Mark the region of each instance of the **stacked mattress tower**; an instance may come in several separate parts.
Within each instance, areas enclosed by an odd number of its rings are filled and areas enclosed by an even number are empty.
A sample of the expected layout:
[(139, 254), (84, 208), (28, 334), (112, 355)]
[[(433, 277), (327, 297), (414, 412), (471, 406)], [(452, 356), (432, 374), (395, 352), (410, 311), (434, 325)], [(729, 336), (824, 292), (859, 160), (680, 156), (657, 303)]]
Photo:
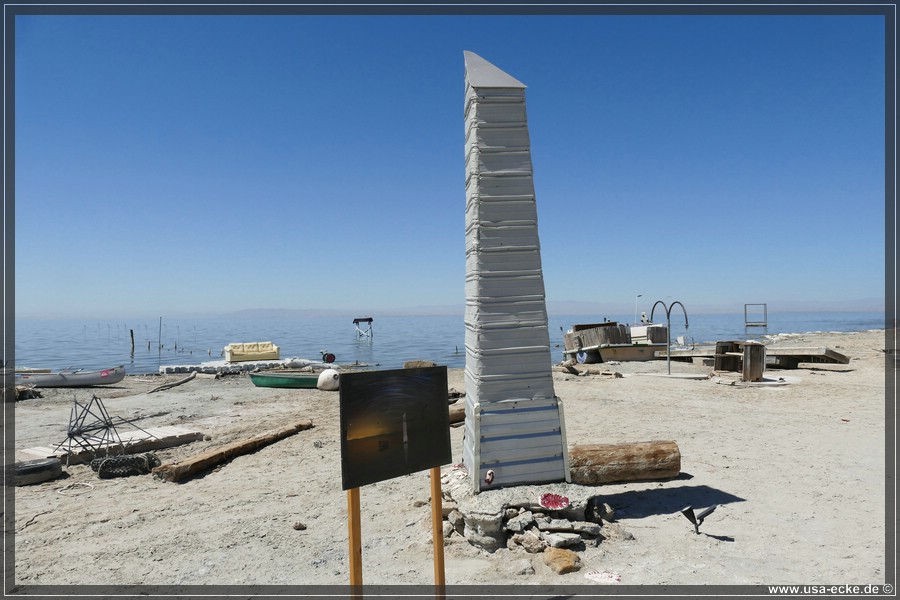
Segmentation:
[(466, 262), (465, 365), (466, 409), (463, 460), (475, 491), (504, 486), (570, 480), (562, 404), (554, 393), (548, 328), (524, 91), (525, 85), (472, 52), (465, 52), (466, 84), (465, 100), (466, 198)]

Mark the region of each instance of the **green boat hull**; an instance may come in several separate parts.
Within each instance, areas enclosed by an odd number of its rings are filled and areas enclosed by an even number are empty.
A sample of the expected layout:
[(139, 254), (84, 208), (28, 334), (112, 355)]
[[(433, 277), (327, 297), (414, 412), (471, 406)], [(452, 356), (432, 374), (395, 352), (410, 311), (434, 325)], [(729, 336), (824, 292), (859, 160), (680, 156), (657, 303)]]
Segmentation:
[(258, 387), (281, 388), (300, 388), (311, 389), (317, 387), (319, 373), (281, 373), (263, 372), (261, 373), (250, 373), (249, 375), (254, 385)]

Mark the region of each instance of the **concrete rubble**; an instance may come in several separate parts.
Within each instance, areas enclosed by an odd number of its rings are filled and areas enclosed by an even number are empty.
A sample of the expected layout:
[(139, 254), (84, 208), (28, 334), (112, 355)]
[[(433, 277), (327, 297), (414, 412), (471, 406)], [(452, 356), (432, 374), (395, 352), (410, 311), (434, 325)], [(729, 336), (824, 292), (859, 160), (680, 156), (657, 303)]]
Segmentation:
[[(451, 543), (455, 537), (461, 536), (469, 543), (489, 553), (505, 548), (513, 551), (520, 549), (530, 554), (543, 554), (546, 563), (559, 574), (579, 569), (577, 557), (572, 551), (583, 550), (587, 545), (597, 546), (605, 539), (634, 539), (614, 519), (614, 509), (603, 502), (595, 487), (564, 483), (552, 483), (541, 485), (526, 485), (473, 492), (462, 465), (454, 465), (442, 475), (444, 525), (445, 543)], [(557, 509), (544, 508), (540, 502), (541, 495), (549, 493), (561, 495), (569, 500), (568, 505)]]

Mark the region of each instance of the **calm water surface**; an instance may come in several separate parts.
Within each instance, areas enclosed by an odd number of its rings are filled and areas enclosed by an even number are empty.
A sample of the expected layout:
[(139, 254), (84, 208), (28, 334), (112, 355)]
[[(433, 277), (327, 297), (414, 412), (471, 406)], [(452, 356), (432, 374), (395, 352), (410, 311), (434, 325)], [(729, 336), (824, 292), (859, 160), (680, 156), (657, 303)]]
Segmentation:
[[(381, 368), (400, 368), (406, 360), (429, 360), (454, 368), (465, 367), (463, 316), (373, 316), (373, 336), (358, 339), (353, 321), (354, 315), (338, 317), (212, 317), (132, 321), (38, 320), (15, 320), (15, 365), (28, 367), (100, 369), (122, 364), (130, 374), (157, 373), (162, 365), (192, 364), (221, 359), (223, 347), (232, 342), (271, 341), (280, 347), (282, 358), (295, 357), (320, 360), (322, 350), (335, 354), (338, 364), (360, 363)], [(768, 313), (768, 327), (744, 328), (744, 314), (689, 315), (689, 327), (685, 330), (683, 314), (676, 307), (671, 316), (672, 341), (680, 335), (697, 343), (724, 340), (759, 339), (768, 334), (824, 331), (851, 332), (885, 328), (885, 318), (881, 312), (810, 312)], [(574, 324), (601, 322), (606, 318), (624, 323), (630, 322), (634, 315), (550, 315), (548, 320), (553, 363), (562, 361), (562, 334)], [(133, 331), (134, 351), (130, 345)]]

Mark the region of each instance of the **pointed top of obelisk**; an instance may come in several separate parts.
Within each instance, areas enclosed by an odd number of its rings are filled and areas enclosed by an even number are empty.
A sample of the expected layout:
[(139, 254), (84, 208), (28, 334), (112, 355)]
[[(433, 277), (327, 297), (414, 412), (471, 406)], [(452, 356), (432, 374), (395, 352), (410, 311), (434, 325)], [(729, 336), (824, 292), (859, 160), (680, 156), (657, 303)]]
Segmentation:
[(468, 82), (474, 88), (518, 88), (523, 89), (527, 87), (524, 84), (476, 54), (469, 51), (464, 51), (465, 66)]

